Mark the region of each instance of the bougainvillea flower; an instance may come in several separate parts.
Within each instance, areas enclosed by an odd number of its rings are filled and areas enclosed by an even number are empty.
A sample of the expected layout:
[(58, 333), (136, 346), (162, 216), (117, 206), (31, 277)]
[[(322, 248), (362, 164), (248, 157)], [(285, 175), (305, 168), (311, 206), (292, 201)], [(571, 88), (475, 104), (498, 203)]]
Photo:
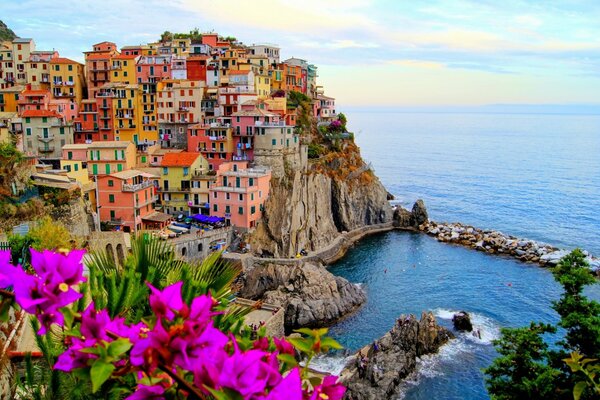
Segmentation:
[(224, 361), (219, 378), (219, 386), (232, 389), (238, 392), (245, 398), (249, 397), (255, 394), (264, 393), (267, 386), (267, 377), (264, 371), (263, 358), (265, 354), (259, 350), (250, 350), (242, 353), (236, 345), (235, 351)]
[(60, 278), (60, 283), (64, 283), (71, 286), (87, 280), (83, 277), (83, 268), (82, 259), (86, 250), (73, 250), (66, 254), (57, 253), (49, 250), (45, 250), (40, 252), (31, 248), (31, 265), (40, 278), (43, 278), (48, 280), (53, 279)]
[(131, 395), (126, 398), (126, 400), (158, 400), (165, 399), (164, 395), (164, 388), (159, 385), (148, 386), (140, 384), (135, 392)]
[(291, 344), (286, 340), (283, 338), (272, 337), (275, 344), (277, 351), (281, 354), (288, 354), (294, 356), (295, 354), (295, 350), (292, 344)]
[(175, 313), (179, 313), (184, 308), (185, 304), (182, 299), (181, 294), (181, 288), (184, 283), (180, 281), (163, 289), (162, 291), (157, 289), (149, 283), (147, 284), (151, 291), (150, 297), (149, 298), (150, 306), (158, 318), (162, 318), (165, 317), (169, 319), (174, 319)]
[(53, 367), (54, 369), (69, 372), (74, 369), (86, 367), (90, 359), (98, 358), (95, 354), (80, 351), (80, 350), (94, 346), (97, 342), (93, 339), (87, 340), (83, 340), (79, 338), (73, 337), (68, 339), (71, 342), (66, 351), (59, 355), (56, 362)]
[(282, 399), (291, 400), (302, 400), (303, 394), (302, 387), (302, 383), (300, 377), (299, 368), (294, 368), (272, 389), (266, 397), (266, 400), (278, 400)]
[(315, 387), (313, 392), (309, 400), (320, 400), (324, 399), (331, 400), (341, 400), (346, 390), (344, 386), (338, 382), (338, 377), (331, 375), (324, 378), (321, 384)]
[(159, 363), (164, 363), (169, 366), (172, 361), (172, 355), (168, 345), (170, 338), (169, 334), (162, 325), (159, 319), (153, 329), (148, 332), (146, 337), (137, 341), (133, 346), (130, 355), (131, 364), (137, 366), (143, 366), (146, 371), (151, 372), (157, 367)]
[(12, 286), (12, 279), (14, 275), (15, 269), (21, 267), (16, 267), (12, 266), (10, 262), (11, 258), (11, 254), (10, 250), (4, 250), (0, 252), (0, 289), (4, 289)]

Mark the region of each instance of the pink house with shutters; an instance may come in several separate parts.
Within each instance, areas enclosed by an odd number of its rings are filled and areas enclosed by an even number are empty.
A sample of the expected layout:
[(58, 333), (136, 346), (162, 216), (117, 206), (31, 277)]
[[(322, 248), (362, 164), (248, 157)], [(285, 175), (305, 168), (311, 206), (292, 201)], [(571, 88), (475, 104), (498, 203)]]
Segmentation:
[(248, 161), (235, 161), (221, 164), (217, 172), (216, 181), (211, 187), (209, 196), (210, 208), (210, 215), (225, 218), (226, 224), (247, 230), (255, 228), (257, 223), (262, 217), (264, 206), (269, 194), (269, 185), (271, 177), (271, 171), (266, 168), (248, 168)]

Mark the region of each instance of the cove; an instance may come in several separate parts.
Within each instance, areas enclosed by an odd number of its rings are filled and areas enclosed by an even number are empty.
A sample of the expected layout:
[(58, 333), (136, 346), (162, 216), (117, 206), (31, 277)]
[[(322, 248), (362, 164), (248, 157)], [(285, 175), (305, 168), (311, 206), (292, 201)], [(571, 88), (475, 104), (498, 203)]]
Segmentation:
[[(423, 234), (397, 231), (369, 236), (355, 244), (341, 260), (329, 267), (331, 272), (363, 286), (367, 293), (367, 303), (354, 314), (331, 327), (330, 333), (348, 349), (353, 352), (381, 336), (389, 329), (400, 314), (412, 313), (420, 315), (421, 311), (432, 310), (441, 324), (451, 328), (452, 312), (464, 310), (472, 314), (475, 327), (481, 330), (482, 339), (461, 333), (456, 340), (442, 348), (440, 354), (422, 359), (419, 371), (413, 379), (406, 382), (402, 395), (407, 399), (489, 399), (485, 389), (481, 369), (487, 367), (496, 354), (491, 341), (499, 336), (499, 327), (514, 327), (526, 325), (532, 320), (553, 323), (558, 322), (558, 316), (551, 308), (551, 301), (560, 298), (561, 289), (548, 270), (533, 264), (527, 264), (499, 256), (493, 256), (456, 246), (441, 243)], [(317, 361), (330, 370), (339, 368), (344, 361), (341, 356)], [(598, 285), (587, 292), (591, 298), (600, 299), (600, 291)]]

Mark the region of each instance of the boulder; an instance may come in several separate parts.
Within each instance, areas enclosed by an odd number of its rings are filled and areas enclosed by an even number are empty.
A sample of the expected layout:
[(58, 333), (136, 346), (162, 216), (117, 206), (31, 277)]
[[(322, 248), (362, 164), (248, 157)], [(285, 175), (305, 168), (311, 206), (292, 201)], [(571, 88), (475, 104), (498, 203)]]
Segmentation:
[(452, 321), (455, 329), (459, 331), (471, 332), (473, 329), (472, 323), (470, 319), (470, 315), (465, 311), (461, 311), (453, 315)]
[(429, 220), (427, 211), (423, 200), (419, 199), (414, 204), (410, 212), (402, 207), (400, 206), (397, 207), (393, 215), (393, 223), (395, 227), (410, 229), (416, 229), (420, 226), (426, 224)]
[(402, 380), (416, 369), (416, 361), (418, 357), (437, 352), (441, 346), (454, 337), (451, 332), (437, 325), (434, 316), (430, 313), (422, 313), (420, 322), (414, 315), (402, 315), (391, 330), (373, 344), (362, 349), (348, 364), (341, 373), (341, 381), (346, 385), (347, 389), (344, 399), (350, 400), (385, 399), (398, 399), (398, 390)]
[(361, 288), (340, 277), (335, 276), (322, 266), (317, 264), (307, 262), (290, 265), (280, 265), (268, 262), (257, 265), (243, 277), (243, 285), (239, 293), (240, 297), (259, 300), (284, 307), (285, 311), (285, 328), (287, 332), (300, 327), (321, 327), (332, 323), (354, 310), (366, 301), (366, 294)]

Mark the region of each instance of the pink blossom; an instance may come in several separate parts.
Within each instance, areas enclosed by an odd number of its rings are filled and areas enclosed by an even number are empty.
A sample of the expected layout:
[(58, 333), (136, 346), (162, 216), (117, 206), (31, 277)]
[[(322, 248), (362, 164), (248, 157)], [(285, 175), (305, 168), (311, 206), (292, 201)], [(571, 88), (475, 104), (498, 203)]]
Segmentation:
[(309, 400), (320, 400), (324, 399), (331, 400), (341, 400), (346, 390), (344, 386), (338, 382), (338, 377), (331, 375), (325, 377), (320, 385), (316, 386)]
[(295, 350), (293, 346), (286, 340), (284, 338), (280, 338), (274, 337), (273, 339), (278, 352), (282, 354), (288, 354), (294, 356), (295, 356)]
[(291, 400), (302, 400), (303, 394), (302, 387), (302, 383), (300, 377), (299, 368), (294, 368), (272, 389), (266, 397), (266, 400), (278, 400), (282, 399)]
[(126, 398), (126, 400), (161, 400), (166, 398), (163, 396), (164, 390), (163, 386), (158, 385), (148, 386), (139, 384), (136, 392)]
[(162, 318), (165, 317), (169, 319), (174, 319), (175, 313), (179, 313), (184, 308), (185, 304), (182, 299), (181, 294), (181, 288), (184, 283), (180, 281), (163, 289), (162, 291), (157, 289), (149, 283), (147, 284), (151, 291), (149, 299), (150, 305), (151, 308), (158, 318)]

